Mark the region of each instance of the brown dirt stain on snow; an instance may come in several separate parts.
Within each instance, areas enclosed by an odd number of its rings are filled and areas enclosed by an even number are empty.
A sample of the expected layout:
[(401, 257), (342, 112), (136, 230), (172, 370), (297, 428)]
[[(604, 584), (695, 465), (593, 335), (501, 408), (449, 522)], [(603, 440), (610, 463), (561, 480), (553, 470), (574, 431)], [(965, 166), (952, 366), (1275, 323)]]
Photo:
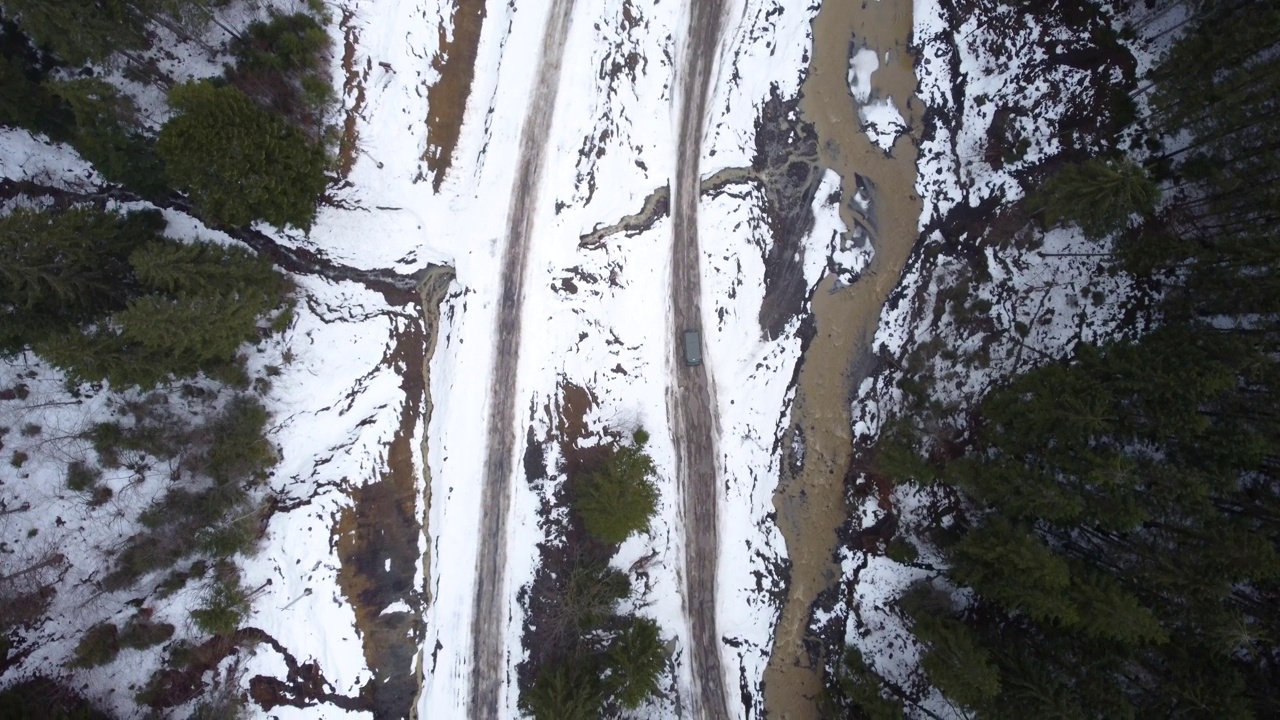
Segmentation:
[(353, 11), (343, 8), (339, 26), (343, 33), (344, 43), (342, 66), (344, 74), (343, 93), (344, 98), (350, 98), (351, 102), (344, 114), (343, 129), (338, 149), (338, 170), (340, 178), (345, 179), (354, 165), (358, 144), (358, 135), (357, 122), (365, 103), (365, 85), (371, 60), (366, 62), (366, 67), (360, 71), (355, 66), (356, 46), (359, 40), (359, 35), (352, 23), (355, 16)]
[[(921, 203), (915, 192), (917, 147), (924, 107), (915, 94), (914, 56), (911, 51), (912, 0), (885, 0), (857, 3), (844, 0), (826, 0), (813, 23), (814, 49), (801, 107), (805, 119), (817, 127), (821, 165), (839, 172), (844, 182), (842, 214), (847, 227), (869, 227), (875, 257), (857, 283), (835, 291), (831, 277), (821, 282), (810, 301), (817, 329), (800, 371), (787, 452), (797, 429), (804, 437), (803, 465), (793, 473), (793, 464), (785, 461), (775, 503), (791, 564), (791, 579), (764, 682), (769, 717), (790, 719), (820, 718), (822, 669), (821, 644), (809, 634), (813, 601), (840, 578), (835, 558), (838, 526), (846, 519), (845, 477), (852, 461), (851, 400), (862, 380), (875, 366), (871, 345), (887, 295), (896, 287), (916, 239)], [(862, 129), (846, 80), (850, 56), (863, 46), (877, 51), (881, 68), (872, 76), (873, 98), (891, 96), (911, 131), (898, 139), (890, 157), (871, 142)], [(871, 205), (865, 217), (858, 215), (851, 202), (859, 175), (872, 189)]]
[(428, 138), (426, 151), (423, 156), (431, 175), (433, 189), (438, 192), (451, 164), (453, 153), (459, 138), (474, 74), (480, 36), (485, 16), (485, 0), (458, 0), (452, 16), (452, 37), (448, 36), (443, 25), (439, 31), (440, 48), (432, 61), (432, 67), (441, 74), (439, 80), (428, 89)]

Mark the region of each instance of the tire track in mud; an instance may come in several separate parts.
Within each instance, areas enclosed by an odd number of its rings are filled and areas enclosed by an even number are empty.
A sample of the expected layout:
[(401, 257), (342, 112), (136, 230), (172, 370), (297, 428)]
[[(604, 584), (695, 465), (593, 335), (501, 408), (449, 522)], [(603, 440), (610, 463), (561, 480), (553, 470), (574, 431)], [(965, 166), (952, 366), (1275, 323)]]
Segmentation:
[(534, 223), (534, 209), (559, 83), (560, 72), (574, 0), (554, 0), (544, 31), (538, 72), (521, 136), (518, 163), (508, 215), (507, 241), (501, 268), (501, 286), (495, 333), (495, 357), (491, 380), (491, 402), (487, 434), (487, 451), (481, 496), (481, 513), (472, 624), (473, 647), (468, 717), (478, 720), (495, 720), (499, 717), (501, 695), (506, 669), (505, 575), (507, 530), (516, 442), (515, 397), (528, 246)]
[(678, 137), (675, 200), (672, 206), (671, 348), (675, 382), (668, 397), (686, 541), (685, 576), (685, 606), (692, 646), (693, 692), (690, 702), (693, 718), (728, 718), (720, 644), (716, 626), (716, 601), (718, 533), (717, 419), (714, 414), (713, 388), (706, 364), (686, 368), (678, 337), (684, 329), (701, 328), (701, 272), (696, 209), (701, 195), (699, 166), (707, 112), (707, 99), (723, 18), (723, 0), (690, 0), (689, 26), (685, 41)]

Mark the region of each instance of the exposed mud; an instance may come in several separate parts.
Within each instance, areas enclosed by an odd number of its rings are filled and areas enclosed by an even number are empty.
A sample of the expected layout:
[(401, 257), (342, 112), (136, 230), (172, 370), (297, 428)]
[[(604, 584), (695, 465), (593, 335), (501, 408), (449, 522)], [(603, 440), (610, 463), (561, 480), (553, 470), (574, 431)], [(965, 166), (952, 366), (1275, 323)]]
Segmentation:
[[(426, 588), (413, 584), (422, 560), (419, 545), (426, 509), (419, 514), (420, 483), (429, 487), (419, 469), (425, 467), (425, 452), (419, 461), (414, 441), (419, 423), (428, 421), (431, 408), (427, 392), (427, 370), (437, 334), (439, 303), (454, 275), (450, 268), (429, 266), (422, 282), (423, 320), (407, 320), (396, 330), (393, 345), (383, 362), (396, 368), (406, 400), (400, 416), (400, 425), (387, 448), (386, 469), (380, 478), (351, 490), (352, 506), (340, 513), (334, 534), (341, 566), (338, 577), (340, 587), (354, 609), (366, 660), (374, 676), (365, 698), (376, 719), (412, 718), (421, 682), (414, 661), (425, 629), (421, 618), (428, 599)], [(387, 612), (388, 606), (402, 602), (407, 609)]]
[(355, 16), (353, 11), (343, 8), (339, 24), (344, 40), (342, 64), (344, 77), (343, 90), (343, 98), (349, 98), (351, 103), (344, 113), (343, 129), (338, 150), (338, 173), (340, 178), (345, 179), (354, 165), (359, 140), (357, 123), (365, 103), (365, 85), (372, 62), (369, 58), (362, 70), (356, 68), (355, 62), (356, 46), (359, 41), (359, 34), (352, 23)]
[(432, 68), (440, 73), (440, 79), (427, 91), (428, 117), (428, 144), (423, 158), (431, 174), (433, 190), (438, 192), (451, 164), (453, 153), (459, 138), (474, 74), (480, 36), (485, 16), (485, 0), (456, 0), (452, 20), (452, 35), (447, 34), (443, 23), (439, 30), (440, 49), (432, 61)]
[[(916, 239), (921, 203), (915, 193), (917, 144), (922, 124), (923, 105), (915, 96), (914, 56), (911, 49), (912, 3), (908, 0), (855, 3), (827, 0), (813, 21), (814, 49), (801, 104), (802, 117), (816, 128), (820, 164), (839, 173), (843, 180), (841, 210), (846, 226), (863, 228), (871, 238), (875, 257), (856, 283), (836, 290), (834, 277), (824, 277), (809, 300), (817, 331), (803, 358), (796, 385), (796, 396), (775, 505), (791, 565), (791, 579), (765, 680), (766, 707), (774, 718), (818, 718), (822, 685), (822, 642), (810, 633), (813, 603), (840, 577), (834, 558), (838, 544), (837, 529), (846, 518), (845, 475), (852, 460), (851, 401), (860, 383), (875, 367), (871, 344), (885, 300), (897, 283)], [(883, 62), (872, 78), (872, 101), (890, 95), (909, 129), (887, 154), (871, 143), (861, 126), (847, 83), (849, 57), (862, 47), (873, 49)], [(861, 186), (868, 190), (871, 201), (866, 213), (859, 213), (853, 199)], [(793, 439), (803, 435), (803, 447)]]
[(591, 232), (580, 236), (579, 248), (594, 249), (602, 246), (607, 238), (619, 233), (632, 236), (648, 230), (660, 219), (668, 215), (670, 211), (670, 185), (665, 185), (656, 189), (647, 196), (643, 205), (639, 212), (625, 216), (616, 223), (602, 227), (598, 227)]
[(791, 319), (803, 311), (808, 289), (804, 276), (803, 242), (813, 227), (812, 202), (824, 174), (818, 166), (818, 137), (813, 125), (799, 118), (798, 101), (781, 99), (775, 87), (771, 97), (763, 104), (756, 126), (756, 153), (753, 159), (753, 172), (763, 180), (764, 208), (773, 242), (764, 250), (765, 290), (758, 318), (762, 332), (769, 339), (777, 338)]
[[(400, 371), (405, 402), (397, 431), (387, 449), (385, 472), (377, 479), (349, 492), (354, 505), (341, 511), (334, 533), (340, 565), (338, 584), (356, 612), (356, 627), (361, 635), (365, 658), (374, 677), (369, 690), (369, 700), (376, 718), (394, 719), (409, 718), (418, 687), (412, 666), (424, 629), (421, 619), (424, 600), (414, 581), (418, 567), (420, 526), (418, 507), (419, 482), (413, 441), (420, 415), (425, 382), (422, 371), (423, 336), (420, 324), (410, 321), (398, 329), (391, 352), (383, 359)], [(405, 602), (408, 611), (384, 612), (392, 603)]]

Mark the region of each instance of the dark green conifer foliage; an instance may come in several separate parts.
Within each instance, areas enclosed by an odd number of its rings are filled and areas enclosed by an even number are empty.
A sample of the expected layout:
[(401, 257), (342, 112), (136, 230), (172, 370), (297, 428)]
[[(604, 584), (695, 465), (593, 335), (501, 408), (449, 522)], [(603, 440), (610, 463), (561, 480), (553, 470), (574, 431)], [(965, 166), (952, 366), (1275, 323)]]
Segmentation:
[(606, 654), (605, 664), (610, 673), (608, 679), (609, 693), (623, 708), (635, 709), (647, 698), (658, 691), (657, 682), (666, 661), (666, 649), (659, 635), (659, 627), (653, 619), (631, 616), (611, 644)]
[(573, 506), (581, 516), (587, 531), (606, 544), (619, 544), (633, 533), (647, 529), (649, 520), (655, 510), (658, 494), (652, 480), (655, 470), (652, 460), (644, 451), (643, 442), (632, 445), (618, 447), (610, 456), (603, 467), (580, 480)]
[(539, 674), (532, 687), (521, 699), (526, 709), (537, 720), (595, 720), (601, 716), (602, 697), (599, 677), (592, 669), (579, 662), (568, 661), (544, 669)]
[(903, 703), (895, 697), (887, 696), (883, 688), (883, 681), (871, 671), (857, 647), (848, 647), (842, 661), (836, 669), (834, 702), (843, 704), (846, 710), (861, 714), (869, 720), (902, 720), (904, 713)]
[(110, 181), (119, 183), (142, 196), (150, 198), (162, 196), (166, 190), (164, 167), (154, 148), (154, 141), (139, 130), (138, 111), (132, 99), (119, 94), (111, 84), (97, 78), (80, 78), (73, 80), (48, 83), (48, 91), (70, 109), (75, 123), (75, 129), (70, 141), (77, 151)]
[(1046, 223), (1051, 226), (1066, 223), (1078, 225), (1086, 236), (1095, 239), (1125, 228), (1131, 215), (1148, 215), (1153, 212), (1160, 196), (1159, 188), (1141, 167), (1126, 160), (1111, 160), (1091, 159), (1079, 164), (1067, 165), (1045, 182), (1040, 191), (1038, 203), (1043, 211)]
[(0, 219), (0, 346), (0, 352), (11, 352), (123, 306), (138, 287), (127, 256), (136, 248), (157, 238), (164, 221), (156, 212), (138, 212), (127, 215), (104, 213), (92, 207), (78, 207), (56, 213), (19, 208)]
[(291, 225), (308, 230), (314, 218), (317, 204), (326, 186), (324, 149), (274, 115), (260, 109), (238, 89), (203, 81), (176, 86), (170, 93), (170, 103), (177, 114), (163, 126), (156, 146), (174, 185), (188, 192), (208, 222), (242, 227), (259, 218), (279, 227)]

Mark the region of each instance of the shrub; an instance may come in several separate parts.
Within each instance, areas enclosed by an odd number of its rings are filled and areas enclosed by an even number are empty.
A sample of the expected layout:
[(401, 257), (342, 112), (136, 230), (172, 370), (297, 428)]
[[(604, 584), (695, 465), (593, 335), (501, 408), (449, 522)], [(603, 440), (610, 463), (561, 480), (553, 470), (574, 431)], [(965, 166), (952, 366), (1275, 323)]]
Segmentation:
[(247, 554), (251, 551), (259, 536), (257, 528), (253, 525), (253, 517), (239, 518), (224, 526), (204, 533), (201, 537), (201, 549), (217, 558), (227, 558), (239, 553)]
[(191, 615), (196, 624), (203, 632), (224, 637), (234, 634), (250, 610), (249, 598), (241, 583), (237, 572), (220, 572), (202, 606), (192, 611)]
[(80, 640), (75, 650), (75, 658), (71, 664), (76, 667), (89, 668), (104, 665), (114, 660), (120, 651), (119, 631), (115, 624), (104, 622), (91, 627)]
[(21, 468), (30, 457), (27, 453), (20, 451), (15, 451), (12, 455), (10, 463), (14, 468)]
[(157, 587), (157, 596), (162, 599), (172, 595), (184, 587), (191, 579), (203, 577), (207, 570), (207, 566), (204, 561), (197, 560), (185, 571), (174, 570)]
[(204, 466), (200, 468), (221, 485), (265, 479), (265, 471), (277, 461), (274, 449), (263, 433), (269, 416), (268, 412), (261, 402), (249, 395), (238, 395), (229, 402), (220, 415), (210, 426), (213, 439), (208, 451), (198, 462)]
[(101, 468), (91, 467), (82, 461), (77, 460), (68, 464), (66, 475), (66, 484), (69, 489), (79, 492), (94, 488), (101, 479), (103, 474)]
[(143, 649), (157, 645), (167, 641), (174, 635), (175, 628), (172, 624), (164, 623), (153, 623), (148, 620), (134, 617), (119, 634), (119, 646), (137, 649)]
[(95, 485), (90, 497), (90, 507), (100, 507), (112, 499), (114, 495), (114, 491), (109, 486), (103, 485)]
[(915, 563), (919, 556), (919, 552), (913, 543), (905, 538), (898, 536), (888, 542), (885, 554), (888, 558), (902, 564), (907, 565)]

